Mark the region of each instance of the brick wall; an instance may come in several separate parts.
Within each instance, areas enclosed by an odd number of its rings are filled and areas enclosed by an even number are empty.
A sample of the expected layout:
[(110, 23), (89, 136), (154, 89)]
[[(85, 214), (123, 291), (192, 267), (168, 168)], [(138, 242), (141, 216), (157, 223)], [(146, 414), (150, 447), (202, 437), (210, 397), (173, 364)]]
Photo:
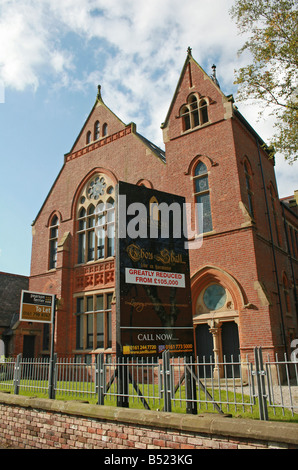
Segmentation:
[(192, 416), (180, 414), (106, 407), (84, 403), (56, 401), (11, 395), (0, 393), (0, 445), (16, 448), (35, 449), (125, 449), (137, 450), (164, 449), (171, 451), (175, 449), (188, 452), (200, 449), (247, 449), (270, 448), (298, 448), (298, 424), (290, 423), (276, 423), (251, 420), (237, 419), (210, 414)]

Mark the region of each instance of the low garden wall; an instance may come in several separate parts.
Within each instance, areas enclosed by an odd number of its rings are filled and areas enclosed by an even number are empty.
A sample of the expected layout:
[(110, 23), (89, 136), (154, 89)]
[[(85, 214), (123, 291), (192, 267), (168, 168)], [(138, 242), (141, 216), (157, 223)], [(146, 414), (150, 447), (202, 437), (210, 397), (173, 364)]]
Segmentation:
[(0, 445), (20, 449), (150, 449), (180, 450), (215, 449), (247, 449), (298, 448), (298, 423), (267, 422), (248, 419), (226, 417), (216, 414), (191, 415), (101, 406), (73, 401), (60, 401), (0, 393)]

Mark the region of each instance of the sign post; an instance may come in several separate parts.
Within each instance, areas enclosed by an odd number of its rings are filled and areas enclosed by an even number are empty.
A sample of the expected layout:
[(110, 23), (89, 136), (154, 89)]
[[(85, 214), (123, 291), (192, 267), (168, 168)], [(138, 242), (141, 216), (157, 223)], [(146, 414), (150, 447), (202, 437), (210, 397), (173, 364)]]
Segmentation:
[(51, 345), (50, 357), (49, 372), (49, 398), (54, 398), (53, 372), (54, 370), (54, 340), (55, 328), (56, 306), (56, 296), (52, 294), (47, 294), (22, 290), (21, 297), (20, 314), (19, 321), (35, 322), (52, 324)]
[(49, 398), (54, 400), (55, 396), (54, 383), (54, 345), (55, 325), (56, 316), (57, 300), (55, 294), (54, 297), (54, 304), (53, 319), (52, 323), (51, 342), (50, 360), (49, 371)]
[[(185, 356), (190, 364), (190, 356), (194, 354), (194, 343), (189, 261), (186, 221), (185, 198), (124, 182), (119, 182), (117, 186), (117, 203), (118, 213), (116, 221), (116, 307), (116, 332), (118, 368), (119, 400), (118, 406), (128, 406), (128, 365), (131, 358), (140, 357), (169, 358), (169, 356)], [(193, 375), (188, 374), (186, 366), (186, 375), (188, 400), (187, 412), (196, 414), (195, 391)], [(167, 393), (166, 408), (170, 409), (170, 397)], [(126, 366), (120, 365), (126, 361)]]

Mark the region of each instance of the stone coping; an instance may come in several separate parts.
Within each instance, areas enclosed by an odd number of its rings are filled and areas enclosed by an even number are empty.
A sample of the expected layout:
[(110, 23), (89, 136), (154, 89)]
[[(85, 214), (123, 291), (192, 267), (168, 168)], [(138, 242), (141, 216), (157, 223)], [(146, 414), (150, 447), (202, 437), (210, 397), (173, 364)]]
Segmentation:
[(201, 434), (222, 436), (226, 437), (288, 444), (298, 446), (298, 423), (293, 423), (255, 420), (251, 419), (233, 418), (226, 416), (213, 413), (207, 413), (195, 415), (131, 409), (96, 405), (73, 400), (68, 401), (54, 400), (10, 394), (0, 392), (0, 403), (12, 406), (17, 406), (25, 408), (37, 409), (41, 411), (57, 413), (120, 423), (123, 423), (148, 427), (185, 432), (191, 432)]

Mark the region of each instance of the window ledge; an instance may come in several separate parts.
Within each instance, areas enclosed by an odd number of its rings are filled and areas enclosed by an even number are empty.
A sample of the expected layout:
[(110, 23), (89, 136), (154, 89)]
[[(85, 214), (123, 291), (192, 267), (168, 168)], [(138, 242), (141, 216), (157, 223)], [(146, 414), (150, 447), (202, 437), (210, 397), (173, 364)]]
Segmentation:
[(74, 268), (89, 266), (98, 263), (102, 263), (114, 260), (115, 258), (115, 256), (111, 256), (109, 257), (100, 259), (92, 261), (88, 261), (83, 263), (78, 263), (74, 265)]
[[(202, 124), (186, 130), (181, 132), (181, 135), (184, 135), (200, 129), (208, 126), (213, 123), (211, 121), (207, 121), (207, 122)], [(178, 117), (180, 117), (179, 115)]]
[(217, 233), (216, 230), (212, 230), (212, 231), (205, 232), (201, 234), (203, 237), (213, 235)]
[(92, 353), (96, 354), (101, 353), (105, 353), (109, 354), (112, 353), (112, 348), (98, 348), (93, 350), (92, 349)]

